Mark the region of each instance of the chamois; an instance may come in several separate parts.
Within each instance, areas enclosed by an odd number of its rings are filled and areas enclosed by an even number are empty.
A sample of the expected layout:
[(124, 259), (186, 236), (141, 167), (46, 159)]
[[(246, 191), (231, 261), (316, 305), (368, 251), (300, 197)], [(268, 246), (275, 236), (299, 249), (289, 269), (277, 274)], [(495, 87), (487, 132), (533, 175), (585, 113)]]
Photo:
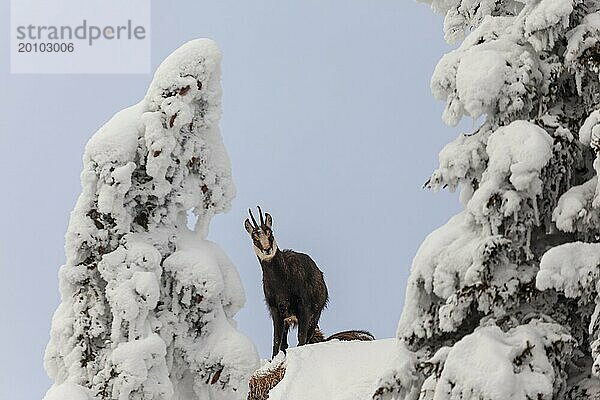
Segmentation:
[(281, 350), (285, 351), (288, 347), (287, 336), (291, 320), (297, 320), (298, 328), (298, 346), (313, 342), (319, 318), (328, 301), (328, 293), (322, 272), (310, 256), (291, 250), (279, 250), (272, 231), (272, 217), (268, 212), (264, 216), (259, 206), (260, 225), (258, 225), (250, 209), (249, 212), (251, 220), (246, 219), (244, 225), (253, 240), (254, 248), (262, 269), (264, 295), (273, 323), (273, 358)]

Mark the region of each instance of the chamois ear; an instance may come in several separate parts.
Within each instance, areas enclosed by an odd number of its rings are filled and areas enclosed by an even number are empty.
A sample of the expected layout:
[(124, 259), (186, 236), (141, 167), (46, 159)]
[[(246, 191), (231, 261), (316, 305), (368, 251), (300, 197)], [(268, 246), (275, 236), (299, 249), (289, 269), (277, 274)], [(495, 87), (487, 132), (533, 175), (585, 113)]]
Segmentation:
[(253, 227), (249, 219), (246, 219), (244, 224), (246, 231), (250, 234), (252, 234), (253, 230)]
[(273, 227), (272, 226), (272, 217), (269, 213), (265, 213), (265, 225), (269, 228)]

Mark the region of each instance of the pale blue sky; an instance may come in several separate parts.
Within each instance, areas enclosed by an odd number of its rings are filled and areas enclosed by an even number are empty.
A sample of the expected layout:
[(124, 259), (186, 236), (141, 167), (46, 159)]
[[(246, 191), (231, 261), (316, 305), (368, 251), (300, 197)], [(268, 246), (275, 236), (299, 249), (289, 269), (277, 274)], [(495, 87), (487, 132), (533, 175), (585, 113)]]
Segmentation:
[[(223, 52), (224, 113), (220, 128), (231, 158), (238, 194), (230, 213), (214, 218), (210, 236), (230, 255), (241, 275), (248, 299), (246, 308), (238, 314), (239, 328), (250, 336), (264, 357), (271, 353), (271, 324), (263, 300), (260, 269), (242, 224), (248, 207), (260, 204), (273, 215), (275, 235), (280, 246), (309, 253), (324, 272), (331, 298), (320, 325), (327, 334), (346, 329), (368, 329), (378, 337), (393, 337), (404, 299), (404, 288), (414, 252), (426, 235), (460, 209), (455, 196), (420, 189), (437, 163), (437, 154), (443, 145), (456, 136), (459, 130), (443, 127), (440, 117), (443, 104), (434, 100), (429, 91), (429, 79), (437, 61), (448, 49), (442, 38), (442, 20), (425, 5), (406, 0), (254, 1), (185, 1), (152, 2), (152, 70), (172, 51), (190, 38), (209, 37), (217, 41)], [(91, 135), (117, 111), (142, 99), (151, 75), (9, 75), (8, 0), (1, 0), (0, 133), (2, 183), (0, 235), (0, 377), (0, 399), (23, 400), (39, 399), (50, 385), (42, 366), (43, 352), (49, 336), (50, 319), (59, 302), (57, 270), (64, 261), (63, 238), (71, 210), (78, 195), (83, 147)]]

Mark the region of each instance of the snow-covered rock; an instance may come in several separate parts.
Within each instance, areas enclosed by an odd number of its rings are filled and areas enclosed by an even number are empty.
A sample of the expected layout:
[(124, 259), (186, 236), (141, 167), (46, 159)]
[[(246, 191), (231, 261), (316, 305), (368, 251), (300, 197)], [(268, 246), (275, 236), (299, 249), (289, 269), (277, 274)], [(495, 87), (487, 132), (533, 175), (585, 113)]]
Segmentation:
[(285, 358), (282, 352), (271, 362), (263, 366), (257, 374), (267, 374), (282, 365), (286, 368), (284, 378), (268, 393), (268, 400), (348, 400), (371, 399), (377, 388), (380, 376), (389, 372), (399, 362), (397, 350), (398, 343), (397, 339), (383, 339), (372, 341), (334, 341), (301, 346), (288, 349)]

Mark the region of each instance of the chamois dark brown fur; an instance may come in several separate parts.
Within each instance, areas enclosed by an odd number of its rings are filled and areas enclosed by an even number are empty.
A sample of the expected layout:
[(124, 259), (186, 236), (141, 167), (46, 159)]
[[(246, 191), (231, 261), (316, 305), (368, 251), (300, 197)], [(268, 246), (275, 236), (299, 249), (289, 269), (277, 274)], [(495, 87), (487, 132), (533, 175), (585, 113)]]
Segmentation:
[(285, 351), (288, 346), (287, 337), (289, 326), (285, 319), (296, 318), (298, 325), (298, 345), (300, 346), (313, 341), (319, 318), (328, 301), (328, 293), (322, 272), (309, 255), (291, 250), (279, 250), (274, 238), (272, 228), (272, 216), (266, 212), (264, 217), (259, 206), (260, 226), (249, 209), (252, 222), (248, 219), (245, 220), (245, 228), (252, 238), (255, 251), (258, 257), (262, 270), (264, 295), (273, 323), (273, 357), (281, 350)]

